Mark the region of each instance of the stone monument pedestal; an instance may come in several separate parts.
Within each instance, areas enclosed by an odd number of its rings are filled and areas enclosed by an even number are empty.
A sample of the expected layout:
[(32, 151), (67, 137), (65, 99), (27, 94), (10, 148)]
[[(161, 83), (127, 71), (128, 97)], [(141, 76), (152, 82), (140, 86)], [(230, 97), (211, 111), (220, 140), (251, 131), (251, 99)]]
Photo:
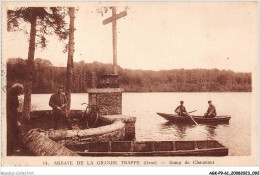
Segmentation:
[(122, 112), (122, 91), (119, 87), (118, 80), (118, 75), (112, 74), (110, 75), (102, 75), (98, 81), (99, 81), (97, 87), (97, 88), (88, 89), (89, 99), (89, 104), (92, 105), (97, 105), (99, 108), (99, 114), (102, 115), (108, 115), (121, 114)]
[(120, 88), (95, 88), (91, 89), (88, 89), (89, 99), (89, 104), (92, 105), (97, 105), (99, 109), (99, 114), (102, 115), (108, 115), (121, 114), (122, 112), (122, 92)]
[(89, 99), (89, 104), (92, 105), (97, 105), (99, 109), (98, 111), (99, 113), (99, 118), (102, 120), (106, 119), (105, 121), (109, 121), (107, 119), (111, 119), (111, 121), (119, 120), (123, 121), (126, 125), (126, 129), (125, 133), (126, 133), (127, 140), (134, 140), (135, 138), (135, 123), (136, 119), (137, 118), (124, 115), (122, 115), (122, 89), (119, 88), (118, 79), (118, 75), (114, 74), (110, 74), (112, 75), (102, 75), (98, 83), (97, 88), (94, 88), (88, 89)]

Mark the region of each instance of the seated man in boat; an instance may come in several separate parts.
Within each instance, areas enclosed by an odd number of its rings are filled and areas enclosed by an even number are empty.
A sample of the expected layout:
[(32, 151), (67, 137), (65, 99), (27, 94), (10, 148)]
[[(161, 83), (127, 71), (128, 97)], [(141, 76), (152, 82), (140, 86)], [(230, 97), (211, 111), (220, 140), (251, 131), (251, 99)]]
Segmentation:
[(188, 114), (185, 107), (183, 106), (184, 102), (185, 101), (180, 101), (180, 105), (175, 109), (175, 113), (177, 113), (179, 117), (180, 116), (184, 116), (188, 115)]
[(205, 118), (213, 118), (217, 115), (215, 106), (212, 104), (212, 101), (208, 101), (209, 106), (207, 111), (204, 115)]

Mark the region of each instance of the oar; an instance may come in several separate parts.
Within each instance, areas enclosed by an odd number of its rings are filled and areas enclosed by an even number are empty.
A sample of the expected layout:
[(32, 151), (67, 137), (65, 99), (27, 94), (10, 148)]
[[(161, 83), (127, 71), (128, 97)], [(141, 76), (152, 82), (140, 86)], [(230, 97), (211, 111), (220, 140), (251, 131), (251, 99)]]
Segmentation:
[(186, 114), (189, 116), (196, 125), (198, 125), (198, 123), (188, 114), (190, 113)]
[(197, 111), (198, 110), (194, 110), (187, 113), (189, 113), (189, 114)]

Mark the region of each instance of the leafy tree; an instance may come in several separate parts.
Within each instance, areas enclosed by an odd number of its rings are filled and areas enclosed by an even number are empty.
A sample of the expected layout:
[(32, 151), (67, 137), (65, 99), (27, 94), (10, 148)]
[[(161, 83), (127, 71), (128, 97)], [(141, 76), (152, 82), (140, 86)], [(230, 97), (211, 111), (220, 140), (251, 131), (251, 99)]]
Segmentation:
[(39, 45), (43, 48), (47, 47), (46, 42), (47, 42), (46, 35), (51, 35), (56, 34), (60, 40), (65, 40), (68, 35), (67, 25), (65, 21), (65, 17), (67, 12), (67, 8), (57, 7), (43, 8), (45, 7), (23, 7), (10, 10), (7, 11), (7, 30), (10, 31), (23, 30), (27, 32), (26, 28), (21, 27), (26, 23), (30, 25), (30, 32), (29, 47), (27, 63), (27, 68), (25, 84), (24, 96), (23, 117), (27, 119), (30, 119), (31, 99), (32, 88), (33, 76), (35, 71), (34, 62), (35, 46)]
[(226, 75), (222, 74), (217, 77), (217, 80), (221, 85), (225, 85), (226, 84), (228, 80)]

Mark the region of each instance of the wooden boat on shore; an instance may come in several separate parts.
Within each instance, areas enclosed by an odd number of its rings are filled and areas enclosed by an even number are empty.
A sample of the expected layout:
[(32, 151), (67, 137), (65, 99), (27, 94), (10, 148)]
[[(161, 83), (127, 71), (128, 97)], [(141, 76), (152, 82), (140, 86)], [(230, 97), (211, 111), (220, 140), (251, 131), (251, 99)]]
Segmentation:
[(97, 142), (90, 142), (83, 144), (67, 145), (66, 147), (73, 151), (82, 156), (228, 156), (228, 149), (217, 141), (213, 140), (201, 140), (199, 141), (119, 141)]
[[(205, 118), (202, 116), (192, 116), (195, 121), (200, 124), (216, 123), (218, 124), (222, 123), (227, 124), (231, 118), (232, 117), (228, 115), (224, 115), (222, 116), (217, 116), (213, 118)], [(178, 123), (194, 123), (190, 117), (188, 116), (179, 116), (174, 114), (158, 113), (156, 113), (167, 120)]]

